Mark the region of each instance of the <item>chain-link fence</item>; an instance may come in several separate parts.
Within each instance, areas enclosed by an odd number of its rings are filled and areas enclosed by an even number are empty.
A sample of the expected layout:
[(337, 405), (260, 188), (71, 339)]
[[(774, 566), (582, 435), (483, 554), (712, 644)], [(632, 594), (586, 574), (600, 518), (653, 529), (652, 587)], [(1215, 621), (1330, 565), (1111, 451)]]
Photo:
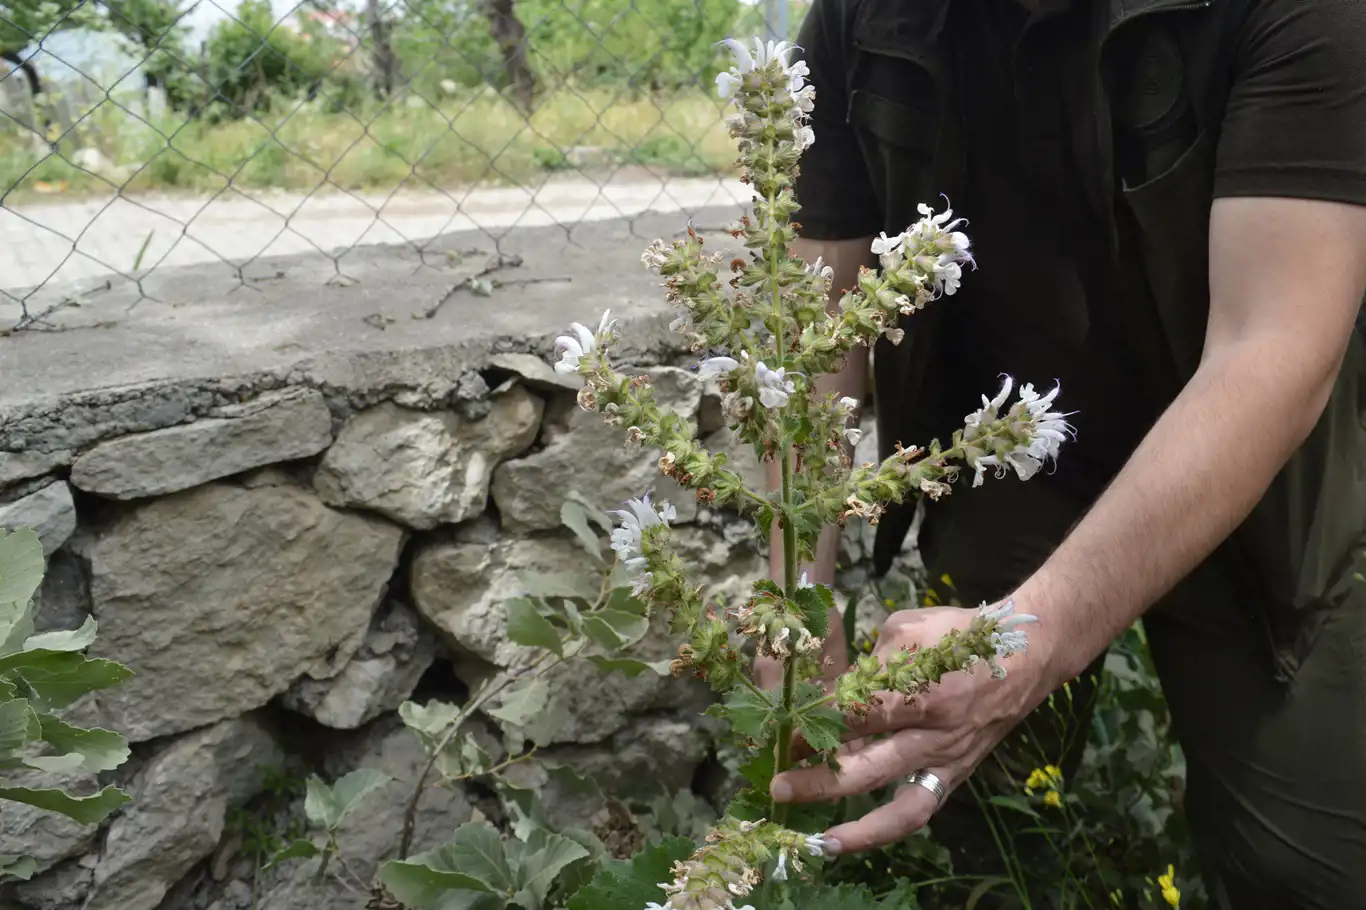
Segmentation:
[(0, 328), (42, 327), (44, 310), (119, 275), (148, 295), (146, 278), (171, 266), (213, 260), (241, 271), (264, 256), (311, 251), (326, 255), (344, 278), (347, 254), (362, 244), (423, 244), (449, 231), (479, 230), (497, 245), (520, 228), (635, 216), (648, 211), (689, 211), (745, 199), (731, 173), (734, 153), (712, 85), (722, 59), (714, 43), (731, 35), (793, 36), (806, 7), (798, 0), (84, 0), (0, 0)]

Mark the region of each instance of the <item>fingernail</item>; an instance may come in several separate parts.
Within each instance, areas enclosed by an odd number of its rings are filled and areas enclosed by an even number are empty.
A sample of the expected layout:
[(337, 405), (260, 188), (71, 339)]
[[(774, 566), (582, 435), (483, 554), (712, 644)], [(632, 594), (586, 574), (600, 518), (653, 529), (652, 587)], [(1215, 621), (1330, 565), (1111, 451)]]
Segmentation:
[(787, 802), (792, 799), (793, 793), (791, 785), (785, 781), (775, 779), (771, 784), (770, 791), (772, 798), (778, 802)]
[(830, 856), (837, 855), (842, 852), (842, 845), (838, 840), (826, 837), (823, 841), (824, 852)]

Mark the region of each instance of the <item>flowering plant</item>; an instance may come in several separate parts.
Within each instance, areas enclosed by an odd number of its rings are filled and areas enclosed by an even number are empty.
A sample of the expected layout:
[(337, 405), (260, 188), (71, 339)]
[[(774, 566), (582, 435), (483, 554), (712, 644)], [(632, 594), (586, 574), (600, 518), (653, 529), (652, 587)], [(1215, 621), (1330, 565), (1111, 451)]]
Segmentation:
[[(951, 672), (971, 672), (981, 663), (998, 679), (1006, 674), (1000, 661), (1028, 646), (1025, 625), (1036, 618), (1014, 613), (1012, 603), (981, 607), (969, 625), (936, 643), (881, 659), (862, 655), (829, 689), (818, 686), (833, 594), (798, 571), (824, 528), (859, 518), (876, 523), (887, 503), (948, 495), (966, 467), (973, 487), (1010, 470), (1026, 480), (1056, 456), (1069, 431), (1063, 415), (1051, 409), (1059, 389), (1042, 394), (1026, 383), (1011, 404), (1012, 379), (966, 419), (947, 445), (901, 447), (879, 464), (853, 465), (846, 445), (857, 442), (859, 431), (849, 425), (860, 403), (818, 392), (812, 377), (835, 370), (847, 354), (886, 335), (894, 345), (903, 339), (902, 320), (959, 288), (965, 266), (975, 266), (963, 220), (921, 204), (921, 219), (896, 236), (880, 235), (871, 245), (882, 269), (864, 269), (834, 309), (826, 309), (834, 272), (820, 261), (806, 263), (787, 254), (796, 237), (794, 179), (801, 154), (816, 141), (809, 119), (815, 101), (806, 66), (787, 43), (755, 41), (752, 48), (728, 39), (736, 64), (717, 78), (718, 91), (735, 107), (726, 124), (739, 147), (743, 181), (754, 191), (753, 210), (729, 231), (747, 253), (733, 258), (704, 252), (704, 238), (690, 228), (682, 241), (652, 243), (641, 259), (663, 277), (667, 300), (680, 311), (670, 327), (712, 354), (698, 363), (698, 374), (719, 380), (727, 424), (764, 459), (780, 466), (781, 486), (773, 491), (749, 489), (723, 456), (699, 445), (694, 424), (657, 406), (647, 377), (618, 373), (608, 355), (617, 332), (608, 313), (594, 331), (577, 323), (558, 341), (556, 370), (584, 378), (578, 404), (623, 428), (628, 443), (661, 449), (660, 470), (705, 501), (751, 516), (765, 538), (775, 526), (781, 530), (783, 583), (759, 579), (743, 604), (716, 604), (692, 581), (669, 540), (674, 507), (642, 495), (620, 511), (612, 542), (641, 602), (669, 614), (671, 629), (684, 638), (670, 670), (703, 678), (723, 697), (712, 712), (726, 718), (749, 750), (743, 774), (749, 782), (699, 848), (673, 864), (670, 881), (618, 886), (632, 868), (604, 870), (611, 882), (594, 881), (595, 907), (628, 910), (620, 895), (644, 896), (644, 910), (744, 910), (753, 901), (776, 907), (791, 902), (784, 889), (810, 886), (797, 876), (826, 855), (819, 819), (769, 802), (771, 777), (792, 766), (798, 735), (818, 760), (835, 762), (847, 714), (865, 714), (884, 697), (917, 698)], [(750, 671), (749, 647), (783, 664), (782, 685), (772, 692), (759, 687)]]

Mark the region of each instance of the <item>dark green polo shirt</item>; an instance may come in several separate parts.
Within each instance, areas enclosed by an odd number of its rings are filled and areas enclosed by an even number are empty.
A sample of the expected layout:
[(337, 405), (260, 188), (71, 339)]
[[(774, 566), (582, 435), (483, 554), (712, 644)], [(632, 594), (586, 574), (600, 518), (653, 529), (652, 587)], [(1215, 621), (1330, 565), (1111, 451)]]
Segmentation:
[[(915, 409), (920, 423), (945, 439), (1005, 372), (1039, 386), (1062, 382), (1061, 407), (1073, 412), (1077, 436), (1052, 472), (1035, 481), (1093, 499), (1119, 468), (1167, 402), (1145, 392), (1133, 352), (1159, 346), (1139, 343), (1137, 332), (1159, 333), (1156, 314), (1120, 313), (1136, 299), (1105, 243), (1104, 218), (1077, 177), (1100, 167), (1098, 114), (1082, 89), (1096, 74), (1083, 55), (1094, 0), (1044, 0), (1033, 14), (1015, 0), (955, 0), (938, 41), (949, 44), (963, 162), (962, 190), (952, 201), (956, 214), (966, 217), (980, 269), (965, 276), (960, 293), (932, 305), (942, 309), (925, 388), (916, 402), (894, 402)], [(1345, 17), (1331, 15), (1333, 4), (1366, 0), (1257, 0), (1236, 34), (1228, 108), (1218, 145), (1213, 194), (1309, 197), (1366, 204), (1366, 54), (1343, 55), (1341, 36), (1327, 33)], [(852, 23), (861, 0), (815, 0), (799, 39), (816, 88), (815, 144), (804, 156), (797, 185), (803, 236), (812, 239), (848, 239), (906, 227), (888, 223), (855, 133), (848, 122), (850, 69), (856, 59)], [(1153, 177), (1119, 151), (1115, 163), (1115, 185), (1136, 186)], [(898, 390), (878, 389), (883, 402), (891, 403)]]

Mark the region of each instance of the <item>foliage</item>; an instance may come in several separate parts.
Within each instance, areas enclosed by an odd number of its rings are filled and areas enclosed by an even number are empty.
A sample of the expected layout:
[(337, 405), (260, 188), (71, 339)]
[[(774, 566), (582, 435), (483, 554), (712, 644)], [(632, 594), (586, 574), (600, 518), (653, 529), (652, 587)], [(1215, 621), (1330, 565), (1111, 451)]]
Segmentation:
[[(56, 714), (85, 694), (119, 684), (132, 676), (128, 669), (112, 661), (87, 658), (83, 652), (96, 640), (96, 622), (89, 618), (79, 630), (34, 634), (32, 599), (42, 581), (45, 569), (42, 546), (34, 530), (23, 528), (8, 534), (0, 528), (0, 774), (28, 769), (57, 774), (84, 773), (92, 776), (119, 768), (129, 757), (128, 745), (120, 734), (102, 729), (83, 729), (66, 723)], [(56, 788), (36, 787), (0, 777), (0, 798), (65, 815), (84, 825), (97, 825), (129, 799), (121, 790), (109, 785), (93, 794), (80, 796)], [(0, 856), (0, 874), (27, 879), (36, 868), (31, 858), (20, 856)]]

